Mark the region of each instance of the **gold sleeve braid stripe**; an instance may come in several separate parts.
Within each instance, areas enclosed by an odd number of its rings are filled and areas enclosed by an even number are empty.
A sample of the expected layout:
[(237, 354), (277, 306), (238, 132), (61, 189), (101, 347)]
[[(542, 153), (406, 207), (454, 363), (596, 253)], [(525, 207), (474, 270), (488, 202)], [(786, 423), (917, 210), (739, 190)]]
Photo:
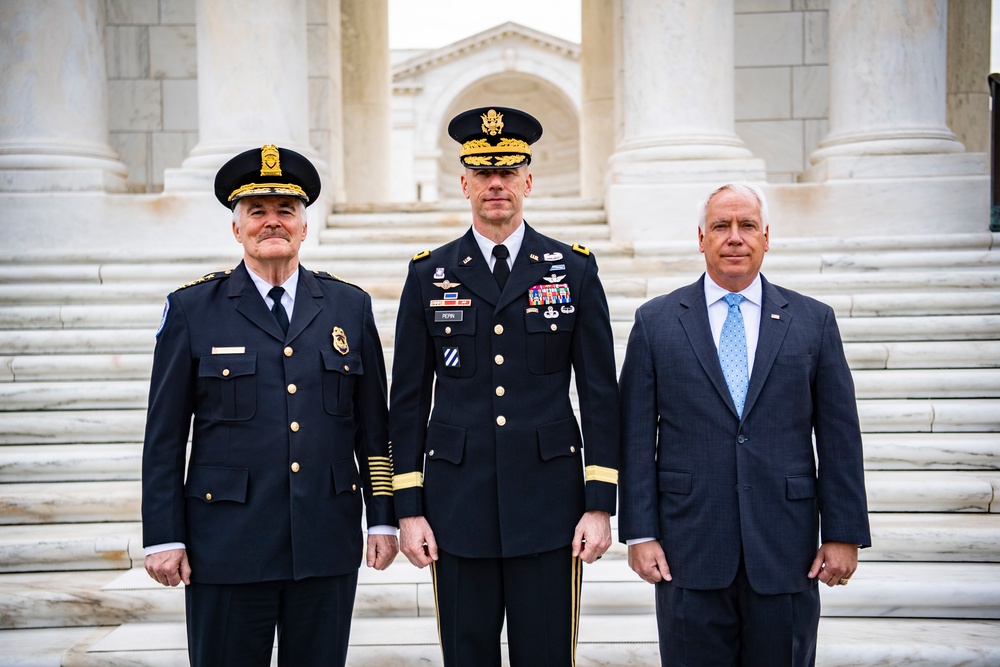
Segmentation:
[(421, 472), (413, 472), (393, 476), (392, 483), (393, 492), (405, 489), (423, 486), (423, 476)]
[(392, 462), (390, 457), (382, 456), (369, 456), (369, 470), (371, 478), (372, 490), (373, 495), (378, 496), (392, 496)]
[(619, 472), (615, 469), (594, 465), (590, 465), (585, 467), (585, 478), (587, 482), (594, 481), (604, 482), (617, 485)]

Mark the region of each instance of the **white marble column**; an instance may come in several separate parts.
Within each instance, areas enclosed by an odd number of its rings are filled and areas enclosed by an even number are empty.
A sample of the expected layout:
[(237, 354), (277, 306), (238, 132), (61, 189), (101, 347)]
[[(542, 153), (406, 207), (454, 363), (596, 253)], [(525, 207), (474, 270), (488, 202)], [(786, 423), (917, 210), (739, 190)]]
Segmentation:
[(223, 163), (237, 153), (269, 143), (295, 150), (310, 158), (323, 175), (326, 168), (309, 142), (306, 0), (196, 0), (197, 31), (199, 140), (180, 169), (168, 169), (165, 174), (165, 190), (211, 189), (216, 171)]
[(390, 200), (391, 140), (392, 136), (390, 70), (388, 38), (388, 0), (341, 0), (342, 21), (341, 34), (344, 146), (346, 168), (344, 176), (347, 201), (354, 203), (373, 203), (386, 202)]
[(829, 132), (811, 158), (813, 165), (804, 177), (808, 180), (950, 175), (970, 173), (970, 159), (963, 156), (947, 157), (965, 150), (946, 124), (947, 0), (829, 0), (829, 67), (830, 91)]
[(616, 4), (620, 12), (620, 99), (616, 107), (620, 116), (617, 147), (609, 162), (610, 183), (607, 193), (607, 207), (613, 235), (622, 240), (636, 240), (654, 235), (670, 237), (676, 233), (660, 220), (647, 222), (650, 210), (662, 210), (665, 201), (682, 210), (692, 209), (713, 185), (727, 181), (762, 181), (765, 177), (764, 161), (756, 159), (735, 133), (734, 90), (734, 0), (640, 2), (624, 0)]
[(582, 22), (581, 62), (582, 102), (580, 128), (580, 189), (582, 198), (603, 199), (607, 161), (614, 150), (615, 139), (614, 118), (615, 67), (614, 30), (614, 4), (605, 0), (581, 0)]
[(71, 191), (94, 190), (120, 191), (126, 188), (127, 169), (108, 142), (107, 91), (105, 56), (103, 45), (104, 17), (104, 0), (4, 0), (0, 5), (0, 185), (0, 191)]
[(326, 0), (327, 22), (326, 38), (327, 50), (327, 97), (329, 136), (328, 145), (330, 184), (324, 183), (329, 198), (335, 205), (346, 201), (344, 146), (344, 132), (342, 76), (341, 29), (341, 0)]

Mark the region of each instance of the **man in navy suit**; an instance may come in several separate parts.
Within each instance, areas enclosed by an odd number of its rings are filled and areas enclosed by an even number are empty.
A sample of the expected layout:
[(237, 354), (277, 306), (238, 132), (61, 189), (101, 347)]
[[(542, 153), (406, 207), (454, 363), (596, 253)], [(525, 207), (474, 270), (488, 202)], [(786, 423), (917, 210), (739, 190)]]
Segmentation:
[(215, 196), (232, 212), (232, 233), (244, 249), (244, 260), (233, 269), (206, 276), (169, 294), (155, 348), (143, 455), (142, 504), (145, 569), (156, 581), (172, 587), (185, 582), (189, 657), (195, 667), (268, 666), (277, 628), (279, 666), (345, 665), (362, 545), (362, 497), (368, 510), (367, 566), (384, 570), (398, 552), (392, 501), (384, 360), (368, 294), (328, 273), (308, 271), (297, 260), (306, 232), (306, 208), (320, 193), (320, 177), (308, 159), (293, 151), (268, 145), (236, 155), (218, 171)]
[[(401, 551), (418, 567), (431, 565), (445, 667), (500, 667), (500, 637), (505, 615), (512, 667), (569, 667), (574, 664), (582, 565), (598, 559), (611, 544), (610, 516), (615, 510), (619, 448), (619, 407), (609, 312), (594, 256), (582, 245), (570, 246), (539, 234), (522, 219), (522, 202), (531, 191), (530, 146), (542, 134), (539, 122), (520, 110), (488, 106), (459, 114), (449, 125), (449, 134), (461, 144), (462, 189), (472, 206), (472, 227), (464, 236), (437, 249), (416, 254), (411, 263), (399, 306), (390, 407), (390, 434), (393, 442), (395, 507), (400, 520)], [(571, 371), (575, 371), (583, 436), (569, 396)]]
[(619, 534), (629, 545), (629, 564), (646, 582), (654, 583), (662, 666), (813, 666), (820, 602), (817, 581), (830, 586), (847, 584), (856, 568), (858, 548), (870, 546), (860, 432), (853, 383), (832, 309), (817, 301), (769, 283), (759, 272), (769, 241), (767, 206), (761, 190), (750, 185), (726, 185), (713, 192), (702, 205), (698, 233), (700, 251), (705, 255), (706, 273), (696, 283), (649, 301), (637, 310), (621, 375), (623, 442)]

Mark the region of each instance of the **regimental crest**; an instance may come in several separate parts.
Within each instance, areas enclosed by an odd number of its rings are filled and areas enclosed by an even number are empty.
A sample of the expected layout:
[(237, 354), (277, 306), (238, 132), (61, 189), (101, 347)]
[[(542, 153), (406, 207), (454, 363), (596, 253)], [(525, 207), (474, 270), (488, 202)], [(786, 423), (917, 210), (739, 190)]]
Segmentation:
[(483, 133), (495, 136), (502, 133), (503, 127), (503, 114), (497, 112), (493, 109), (490, 109), (487, 113), (482, 115), (482, 129)]
[(261, 165), (260, 176), (281, 176), (282, 172), (280, 162), (280, 157), (278, 149), (274, 144), (263, 145), (261, 152)]
[(343, 329), (339, 327), (335, 327), (332, 332), (332, 336), (333, 348), (342, 355), (346, 355), (349, 351), (349, 347), (346, 335)]

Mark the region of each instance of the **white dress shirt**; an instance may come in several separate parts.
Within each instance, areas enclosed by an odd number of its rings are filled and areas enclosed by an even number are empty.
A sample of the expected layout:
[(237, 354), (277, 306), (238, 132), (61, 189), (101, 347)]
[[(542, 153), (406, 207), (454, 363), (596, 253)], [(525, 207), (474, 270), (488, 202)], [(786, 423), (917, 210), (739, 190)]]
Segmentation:
[[(519, 225), (502, 243), (509, 250), (509, 256), (507, 260), (508, 266), (511, 269), (522, 244), (525, 232), (525, 228), (523, 220)], [(473, 225), (472, 231), (483, 255), (486, 260), (491, 271), (493, 270), (496, 260), (492, 253), (494, 246), (498, 244), (479, 233)]]

